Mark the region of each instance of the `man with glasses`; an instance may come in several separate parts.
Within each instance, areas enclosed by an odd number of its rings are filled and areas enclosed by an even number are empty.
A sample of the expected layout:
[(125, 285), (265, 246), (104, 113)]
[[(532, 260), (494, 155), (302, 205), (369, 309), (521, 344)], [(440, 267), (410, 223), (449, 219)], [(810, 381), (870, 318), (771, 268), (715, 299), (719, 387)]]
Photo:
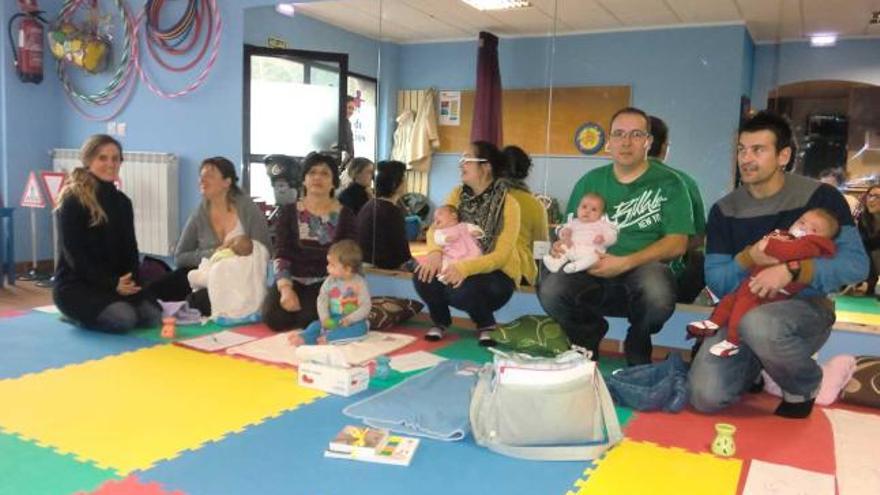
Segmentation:
[[(795, 153), (791, 127), (783, 117), (762, 111), (743, 124), (739, 132), (737, 159), (742, 185), (713, 205), (708, 218), (705, 272), (707, 285), (720, 298), (736, 289), (755, 266), (767, 266), (749, 282), (752, 292), (762, 297), (772, 297), (793, 280), (808, 286), (791, 299), (762, 305), (749, 311), (739, 322), (740, 352), (728, 357), (717, 357), (708, 350), (716, 343), (726, 338), (726, 327), (706, 339), (692, 362), (689, 378), (692, 404), (700, 411), (713, 412), (735, 403), (744, 392), (760, 381), (762, 368), (781, 387), (783, 400), (774, 413), (783, 417), (802, 418), (809, 416), (822, 379), (822, 370), (812, 357), (826, 341), (835, 318), (834, 307), (826, 294), (844, 285), (864, 280), (869, 264), (844, 197), (835, 188), (803, 176), (785, 174), (784, 169)], [(759, 242), (762, 237), (776, 229), (787, 230), (805, 211), (821, 207), (832, 213), (840, 224), (840, 232), (835, 240), (838, 253), (834, 257), (782, 263), (764, 253)]]
[[(629, 366), (650, 363), (652, 351), (651, 335), (658, 332), (674, 311), (676, 299), (676, 281), (668, 262), (679, 259), (686, 249), (688, 237), (695, 234), (691, 202), (685, 185), (678, 174), (668, 168), (653, 165), (647, 159), (646, 154), (652, 143), (649, 118), (641, 109), (625, 108), (615, 113), (611, 121), (610, 139), (607, 148), (614, 162), (587, 173), (575, 186), (566, 209), (570, 215), (575, 211), (585, 193), (596, 193), (605, 200), (605, 213), (619, 227), (618, 240), (586, 273), (544, 272), (538, 291), (539, 299), (545, 311), (559, 323), (573, 344), (588, 349), (598, 356), (599, 344), (609, 328), (605, 316), (627, 316), (630, 326), (623, 346)], [(559, 251), (556, 243), (552, 250)]]

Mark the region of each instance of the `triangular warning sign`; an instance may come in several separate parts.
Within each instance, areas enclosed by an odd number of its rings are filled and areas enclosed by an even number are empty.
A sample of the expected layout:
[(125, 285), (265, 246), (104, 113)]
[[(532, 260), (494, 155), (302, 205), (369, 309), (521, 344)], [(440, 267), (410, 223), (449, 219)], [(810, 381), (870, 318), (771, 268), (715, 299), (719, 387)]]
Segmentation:
[(45, 202), (36, 177), (33, 171), (31, 171), (28, 178), (27, 184), (24, 190), (20, 204), (21, 207), (34, 208), (45, 208)]
[(53, 208), (57, 206), (59, 197), (66, 178), (66, 173), (62, 172), (41, 171), (41, 176), (44, 185), (48, 193), (48, 197)]

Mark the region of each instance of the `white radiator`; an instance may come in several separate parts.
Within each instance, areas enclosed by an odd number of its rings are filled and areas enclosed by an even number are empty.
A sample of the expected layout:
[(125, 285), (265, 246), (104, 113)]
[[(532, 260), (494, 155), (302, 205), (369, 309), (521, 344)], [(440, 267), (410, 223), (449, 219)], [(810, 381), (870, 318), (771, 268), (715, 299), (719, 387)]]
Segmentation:
[[(135, 230), (140, 253), (162, 256), (168, 256), (173, 254), (179, 232), (178, 159), (175, 154), (155, 152), (124, 152), (120, 174), (121, 189), (131, 200), (133, 205)], [(69, 172), (74, 168), (81, 165), (79, 149), (53, 149), (52, 154), (52, 164), (55, 171)]]

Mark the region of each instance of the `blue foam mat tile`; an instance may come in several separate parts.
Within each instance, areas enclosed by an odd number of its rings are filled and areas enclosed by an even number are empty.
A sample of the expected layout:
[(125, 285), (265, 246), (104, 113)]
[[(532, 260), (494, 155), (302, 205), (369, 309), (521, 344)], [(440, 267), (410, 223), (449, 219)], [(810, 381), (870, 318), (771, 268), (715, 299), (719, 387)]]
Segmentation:
[(157, 343), (131, 336), (106, 334), (82, 329), (61, 320), (55, 315), (36, 312), (32, 312), (21, 316), (0, 319), (0, 379), (14, 378), (22, 375), (73, 364), (152, 346)]
[(518, 460), (496, 454), (476, 445), (470, 437), (462, 442), (445, 442), (423, 439), (409, 467), (323, 458), (323, 453), (328, 443), (344, 425), (358, 423), (340, 413), (344, 407), (368, 395), (361, 394), (352, 399), (330, 397), (322, 399), (251, 428), (165, 462), (137, 475), (143, 480), (156, 481), (194, 495), (203, 494), (222, 495), (259, 493), (263, 495), (292, 494), (350, 495), (355, 493), (393, 495), (489, 494), (502, 493), (506, 495), (565, 494), (590, 464), (586, 462), (546, 462)]

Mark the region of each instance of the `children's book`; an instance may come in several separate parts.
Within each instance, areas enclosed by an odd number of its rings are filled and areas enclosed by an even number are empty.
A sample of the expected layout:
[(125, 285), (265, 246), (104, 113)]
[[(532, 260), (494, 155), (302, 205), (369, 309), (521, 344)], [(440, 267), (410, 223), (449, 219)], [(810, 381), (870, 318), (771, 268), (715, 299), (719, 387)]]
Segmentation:
[(338, 452), (333, 450), (328, 450), (324, 452), (325, 457), (332, 458), (346, 459), (358, 461), (407, 466), (409, 465), (421, 440), (417, 438), (389, 435), (383, 445), (373, 452), (362, 453), (359, 451), (347, 453)]
[(388, 430), (375, 428), (346, 425), (329, 444), (329, 451), (344, 454), (355, 453), (365, 455), (374, 454), (379, 448), (383, 446), (388, 438), (389, 434)]

